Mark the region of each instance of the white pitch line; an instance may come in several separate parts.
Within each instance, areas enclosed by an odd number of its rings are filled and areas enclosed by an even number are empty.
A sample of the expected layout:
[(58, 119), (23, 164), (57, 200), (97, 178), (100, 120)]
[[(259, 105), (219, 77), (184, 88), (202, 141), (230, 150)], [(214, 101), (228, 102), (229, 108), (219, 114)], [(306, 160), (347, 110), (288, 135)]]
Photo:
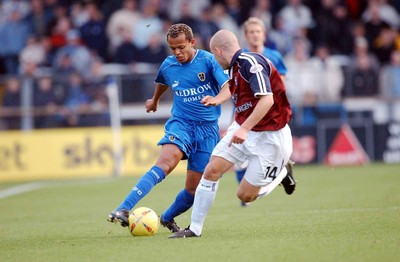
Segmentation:
[(5, 189), (0, 191), (0, 199), (3, 199), (12, 196), (24, 193), (33, 191), (48, 186), (43, 183), (36, 182), (32, 183), (29, 183), (20, 185)]
[(2, 190), (0, 190), (0, 199), (4, 199), (15, 195), (21, 194), (48, 187), (55, 186), (63, 186), (78, 185), (82, 185), (100, 183), (107, 183), (115, 180), (117, 178), (104, 178), (106, 179), (86, 180), (81, 180), (75, 181), (77, 180), (68, 181), (46, 182), (36, 182), (28, 183), (16, 186)]

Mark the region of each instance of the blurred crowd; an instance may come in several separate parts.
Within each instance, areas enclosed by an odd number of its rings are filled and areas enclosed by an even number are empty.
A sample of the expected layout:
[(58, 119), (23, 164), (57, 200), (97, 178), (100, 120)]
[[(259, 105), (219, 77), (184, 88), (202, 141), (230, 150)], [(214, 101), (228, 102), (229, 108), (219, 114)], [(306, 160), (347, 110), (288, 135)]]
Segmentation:
[(18, 113), (4, 113), (7, 108), (17, 108), (21, 106), (24, 85), (33, 86), (31, 103), (36, 110), (34, 128), (105, 125), (109, 120), (107, 114), (99, 109), (106, 108), (108, 102), (105, 93), (105, 66), (111, 64), (124, 64), (132, 74), (139, 73), (137, 65), (146, 64), (158, 66), (170, 52), (165, 39), (166, 32), (172, 23), (184, 22), (193, 28), (197, 47), (208, 50), (209, 39), (218, 30), (224, 28), (235, 32), (245, 48), (242, 25), (250, 15), (262, 19), (267, 29), (266, 46), (277, 50), (283, 55), (288, 71), (286, 78), (288, 95), (293, 105), (306, 107), (318, 104), (340, 102), (346, 97), (375, 97), (392, 100), (400, 97), (400, 0), (219, 0), (114, 0), (100, 1), (80, 0), (2, 0), (0, 6), (0, 74), (1, 78), (0, 103), (3, 112), (0, 129), (21, 129)]

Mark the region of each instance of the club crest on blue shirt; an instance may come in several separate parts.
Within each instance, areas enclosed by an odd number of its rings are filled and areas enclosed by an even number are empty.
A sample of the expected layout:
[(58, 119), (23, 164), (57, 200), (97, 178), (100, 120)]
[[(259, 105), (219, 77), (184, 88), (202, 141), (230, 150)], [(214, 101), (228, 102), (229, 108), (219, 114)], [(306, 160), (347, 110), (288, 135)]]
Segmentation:
[(199, 74), (198, 72), (198, 78), (201, 80), (199, 81), (203, 81), (201, 82), (205, 81), (206, 76), (204, 72), (200, 72)]
[(171, 135), (170, 134), (169, 139), (170, 141), (174, 141), (175, 139), (175, 137)]

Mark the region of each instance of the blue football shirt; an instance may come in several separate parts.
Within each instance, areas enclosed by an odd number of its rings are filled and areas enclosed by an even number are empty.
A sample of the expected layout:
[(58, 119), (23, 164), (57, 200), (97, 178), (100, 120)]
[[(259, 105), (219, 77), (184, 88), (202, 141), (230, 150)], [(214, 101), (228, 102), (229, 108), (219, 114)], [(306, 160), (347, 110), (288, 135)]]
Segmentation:
[(228, 81), (228, 75), (223, 70), (211, 53), (204, 50), (197, 50), (197, 51), (192, 61), (182, 64), (177, 61), (176, 57), (172, 55), (167, 57), (160, 66), (155, 82), (160, 84), (167, 85), (174, 91), (173, 105), (171, 111), (172, 116), (178, 117), (195, 121), (214, 121), (218, 119), (221, 113), (221, 107), (205, 106), (199, 102), (206, 95), (216, 96), (219, 92), (220, 88)]

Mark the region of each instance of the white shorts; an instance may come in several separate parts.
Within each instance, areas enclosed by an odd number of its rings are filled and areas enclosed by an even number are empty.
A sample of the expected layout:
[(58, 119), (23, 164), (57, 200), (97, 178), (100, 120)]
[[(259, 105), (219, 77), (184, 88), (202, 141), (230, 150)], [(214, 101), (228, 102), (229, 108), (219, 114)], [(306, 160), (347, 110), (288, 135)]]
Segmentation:
[(234, 121), (228, 129), (226, 134), (217, 145), (214, 149), (212, 155), (221, 157), (238, 166), (240, 166), (248, 160), (248, 166), (244, 178), (252, 185), (261, 187), (270, 183), (278, 175), (289, 160), (292, 153), (292, 139), (290, 127), (288, 125), (277, 131), (263, 131), (261, 132), (249, 131), (246, 139), (243, 144), (233, 144), (233, 142), (229, 148), (229, 143), (233, 135), (240, 126)]

